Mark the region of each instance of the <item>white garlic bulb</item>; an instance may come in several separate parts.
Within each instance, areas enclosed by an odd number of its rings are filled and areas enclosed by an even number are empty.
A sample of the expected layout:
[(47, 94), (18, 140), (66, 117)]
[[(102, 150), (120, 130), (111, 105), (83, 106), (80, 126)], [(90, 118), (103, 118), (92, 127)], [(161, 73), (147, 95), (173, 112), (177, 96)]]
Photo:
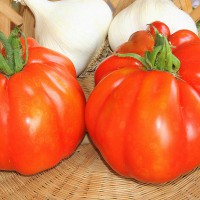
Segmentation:
[(26, 4), (32, 11), (35, 17), (36, 21), (36, 25), (35, 30), (36, 38), (41, 45), (54, 50), (63, 54), (70, 58), (74, 64), (77, 72), (77, 77), (83, 71), (102, 43), (106, 38), (109, 26), (112, 20), (112, 10), (105, 1), (101, 0), (62, 0), (58, 1), (38, 0), (23, 0)]

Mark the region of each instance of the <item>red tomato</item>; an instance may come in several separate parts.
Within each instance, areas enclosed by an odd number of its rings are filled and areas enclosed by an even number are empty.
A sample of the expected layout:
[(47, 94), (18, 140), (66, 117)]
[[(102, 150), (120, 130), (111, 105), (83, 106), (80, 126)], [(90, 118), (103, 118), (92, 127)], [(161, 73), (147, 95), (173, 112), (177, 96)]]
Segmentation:
[(179, 69), (179, 74), (180, 78), (185, 80), (194, 87), (196, 91), (200, 94), (200, 52), (200, 43), (198, 42), (193, 42), (189, 43), (189, 41), (187, 44), (180, 46), (174, 51), (174, 55), (180, 60), (181, 64), (180, 71)]
[(145, 52), (145, 51), (149, 50), (150, 51), (153, 49), (154, 45), (154, 40), (152, 36), (149, 32), (145, 30), (140, 30), (142, 31), (138, 31), (132, 34), (127, 42), (121, 45), (116, 49), (116, 53), (136, 53), (143, 56)]
[(120, 174), (126, 177), (131, 177), (144, 182), (161, 183), (170, 181), (198, 166), (200, 162), (200, 154), (198, 150), (200, 143), (200, 131), (199, 127), (200, 109), (200, 100), (199, 95), (193, 87), (185, 81), (177, 80), (174, 76), (169, 73), (158, 71), (149, 71), (137, 70), (129, 68), (125, 68), (115, 71), (110, 74), (97, 85), (89, 98), (86, 108), (86, 123), (87, 129), (92, 140), (99, 150), (104, 158), (113, 169)]
[[(128, 53), (134, 53), (143, 56), (146, 51), (152, 51), (152, 50), (154, 46), (154, 40), (150, 33), (146, 31), (141, 30), (143, 31), (138, 31), (132, 34), (132, 35), (129, 40), (125, 43), (118, 47), (115, 53), (121, 53), (119, 54)], [(109, 73), (112, 71), (125, 67), (141, 67), (142, 65), (139, 61), (133, 58), (128, 57), (124, 58), (113, 55), (112, 55), (100, 63), (95, 73), (95, 84), (96, 84), (104, 77)]]
[(43, 47), (36, 46), (29, 48), (29, 57), (28, 62), (20, 72), (17, 72), (8, 77), (0, 73), (0, 151), (0, 170), (13, 170), (26, 175), (34, 174), (53, 167), (59, 163), (63, 159), (72, 154), (84, 136), (85, 125), (84, 120), (85, 98), (82, 90), (76, 78), (76, 73), (72, 62), (66, 57), (54, 51)]
[(115, 70), (117, 70), (126, 67), (130, 67), (135, 68), (142, 67), (142, 64), (137, 60), (133, 58), (129, 57), (123, 58), (118, 56), (112, 55), (111, 55), (102, 62), (100, 64), (97, 68), (94, 77), (95, 81), (95, 85), (97, 85), (99, 82), (101, 80), (110, 73)]
[(147, 30), (149, 30), (152, 35), (155, 36), (155, 32), (154, 29), (155, 27), (158, 31), (158, 32), (162, 34), (168, 38), (170, 35), (170, 30), (168, 26), (164, 23), (160, 21), (155, 21), (153, 22), (149, 25), (148, 26)]
[[(99, 82), (91, 94), (86, 105), (85, 117), (86, 125), (89, 135), (107, 163), (118, 173), (126, 177), (130, 177), (146, 183), (164, 183), (173, 180), (199, 166), (200, 162), (200, 154), (199, 150), (200, 142), (200, 57), (200, 42), (195, 43), (190, 43), (178, 47), (174, 53), (180, 61), (180, 68), (177, 74), (175, 75), (165, 71), (155, 70), (144, 70), (143, 67), (125, 67), (111, 72)], [(114, 67), (110, 61), (107, 66), (112, 69)], [(158, 56), (168, 55), (163, 53)], [(161, 59), (161, 56), (157, 61)]]
[(172, 47), (172, 51), (176, 51), (174, 50), (181, 45), (188, 43), (195, 42), (200, 42), (200, 40), (198, 36), (193, 32), (189, 30), (178, 30), (178, 31), (169, 36), (169, 42), (171, 43)]

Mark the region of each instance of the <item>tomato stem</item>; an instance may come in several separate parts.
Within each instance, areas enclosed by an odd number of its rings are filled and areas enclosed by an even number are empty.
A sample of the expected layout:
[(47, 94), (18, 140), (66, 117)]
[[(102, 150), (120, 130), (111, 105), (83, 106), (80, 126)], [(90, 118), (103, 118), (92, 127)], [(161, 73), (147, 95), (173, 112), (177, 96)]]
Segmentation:
[(24, 40), (25, 44), (25, 58), (23, 62), (23, 66), (25, 66), (27, 64), (28, 60), (28, 52), (29, 54), (28, 49), (28, 44), (26, 35), (21, 31), (20, 30), (21, 36)]
[(167, 37), (157, 32), (159, 31), (155, 30), (155, 42), (153, 51), (146, 51), (144, 57), (140, 56), (140, 55), (132, 53), (122, 54), (117, 53), (116, 55), (120, 57), (131, 57), (136, 59), (142, 63), (144, 67), (145, 70), (157, 70), (166, 71), (172, 73), (174, 76), (177, 73), (180, 67), (180, 62), (176, 56), (172, 54), (171, 46), (170, 45), (168, 41)]
[[(28, 49), (27, 40), (24, 35), (19, 28), (19, 26), (17, 26), (11, 33), (9, 37), (7, 39), (6, 37), (1, 31), (0, 34), (0, 42), (1, 42), (3, 46), (5, 51), (5, 55), (1, 53), (0, 54), (0, 72), (9, 77), (10, 76), (22, 70), (25, 65), (26, 65), (28, 58)], [(23, 60), (23, 54), (22, 47), (20, 39), (20, 35), (22, 35), (23, 36), (25, 40), (25, 44), (26, 54), (25, 60)]]
[(0, 54), (0, 72), (2, 72), (4, 74), (9, 76), (13, 74), (13, 70), (11, 70), (8, 64), (4, 58), (2, 54)]
[(0, 69), (2, 73), (6, 73), (7, 74), (8, 72), (8, 76), (11, 72), (12, 74), (14, 64), (13, 61), (12, 56), (13, 58), (13, 50), (9, 42), (5, 36), (1, 31), (0, 34), (0, 40), (2, 43), (5, 49), (6, 53), (5, 58), (1, 53), (0, 58), (1, 69)]

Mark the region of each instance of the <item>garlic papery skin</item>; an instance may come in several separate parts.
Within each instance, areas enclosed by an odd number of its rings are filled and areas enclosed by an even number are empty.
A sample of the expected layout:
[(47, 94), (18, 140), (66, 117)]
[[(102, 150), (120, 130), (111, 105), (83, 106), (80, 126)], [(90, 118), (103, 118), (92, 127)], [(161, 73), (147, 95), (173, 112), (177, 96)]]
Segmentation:
[(170, 0), (135, 0), (135, 1), (116, 15), (113, 20), (110, 26), (108, 34), (108, 38), (110, 46), (113, 51), (119, 46), (123, 43), (127, 41), (131, 35), (133, 33), (139, 30), (144, 30), (147, 28), (147, 24), (149, 24), (154, 21), (161, 21), (165, 23), (169, 26), (171, 34), (178, 30), (183, 29), (188, 29), (192, 31), (198, 35), (198, 31), (196, 25), (194, 21), (190, 16), (190, 15), (180, 9)]
[(76, 68), (77, 76), (81, 74), (97, 51), (100, 47), (105, 39), (107, 35), (109, 26), (113, 18), (113, 14), (111, 9), (105, 1), (101, 0), (62, 0), (58, 1), (38, 0), (23, 0), (33, 13), (35, 17), (35, 36), (40, 45), (47, 47), (61, 53), (70, 58)]
[(195, 8), (200, 5), (200, 0), (192, 0), (192, 6)]

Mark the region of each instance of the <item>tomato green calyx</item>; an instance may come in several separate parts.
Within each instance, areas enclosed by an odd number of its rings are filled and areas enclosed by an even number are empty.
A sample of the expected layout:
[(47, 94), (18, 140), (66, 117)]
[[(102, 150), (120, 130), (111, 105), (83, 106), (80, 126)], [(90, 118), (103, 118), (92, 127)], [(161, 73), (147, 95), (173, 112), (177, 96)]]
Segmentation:
[[(8, 38), (6, 38), (6, 37), (1, 31), (0, 34), (0, 41), (2, 44), (4, 48), (5, 52), (1, 52), (0, 55), (0, 72), (7, 76), (10, 76), (22, 70), (23, 68), (26, 64), (28, 60), (28, 46), (26, 37), (22, 32), (19, 27), (18, 25), (16, 28), (15, 27)], [(25, 55), (25, 59), (23, 59), (23, 54), (22, 47), (20, 39), (20, 37), (23, 37), (25, 41), (25, 48), (26, 50)]]
[(132, 53), (122, 54), (117, 53), (116, 55), (120, 57), (131, 57), (136, 59), (142, 63), (144, 67), (145, 70), (157, 70), (169, 72), (175, 75), (176, 75), (180, 67), (180, 62), (176, 56), (172, 54), (171, 47), (169, 43), (167, 38), (163, 35), (155, 31), (155, 42), (153, 51), (146, 51), (144, 57), (141, 56), (137, 54)]

